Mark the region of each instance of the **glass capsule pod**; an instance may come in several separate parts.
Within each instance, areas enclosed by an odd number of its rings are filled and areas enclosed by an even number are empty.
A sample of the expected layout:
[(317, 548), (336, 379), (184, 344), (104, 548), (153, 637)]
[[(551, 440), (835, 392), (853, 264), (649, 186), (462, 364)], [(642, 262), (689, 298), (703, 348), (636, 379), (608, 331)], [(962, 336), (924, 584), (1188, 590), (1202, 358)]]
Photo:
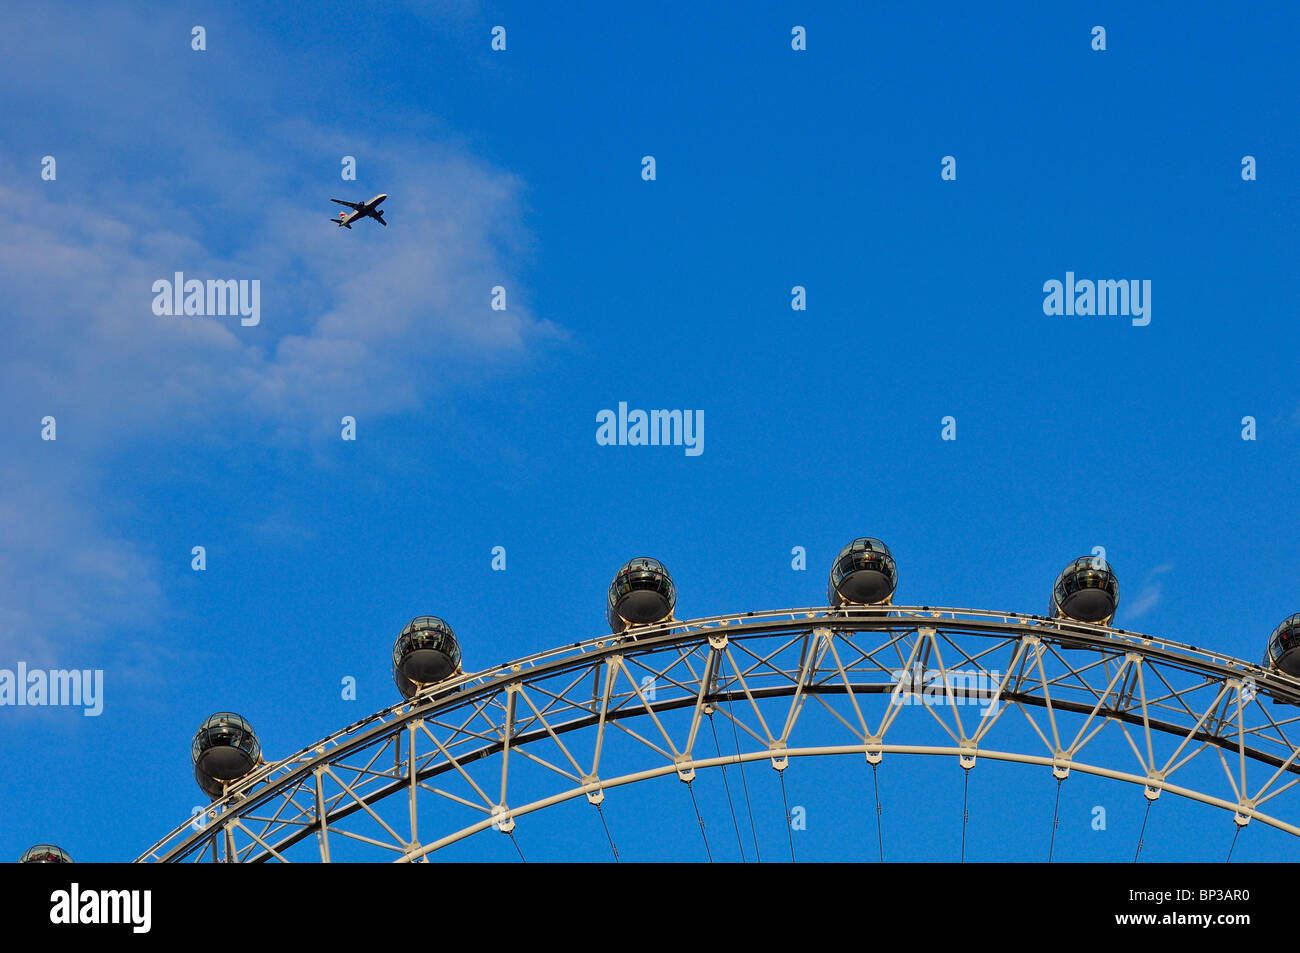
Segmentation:
[(38, 844), (25, 851), (21, 857), (18, 863), (74, 863), (67, 851), (53, 844)]
[(461, 647), (451, 627), (442, 619), (432, 616), (422, 616), (414, 619), (403, 628), (394, 645), (393, 654), (394, 681), (404, 698), (411, 698), (425, 687), (445, 680), (457, 674), (461, 668)]
[(1060, 573), (1053, 588), (1049, 614), (1051, 618), (1062, 618), (1079, 622), (1107, 625), (1112, 621), (1119, 603), (1119, 587), (1117, 578), (1107, 561), (1099, 556), (1085, 556), (1074, 560)]
[(1300, 612), (1290, 616), (1277, 626), (1269, 637), (1264, 664), (1292, 676), (1300, 677)]
[(224, 786), (249, 774), (261, 760), (260, 744), (249, 722), (234, 712), (218, 712), (206, 719), (197, 731), (192, 744), (192, 756), (196, 781), (204, 792), (215, 800), (224, 793)]
[(644, 625), (658, 623), (671, 618), (675, 607), (676, 597), (675, 586), (665, 566), (658, 560), (647, 557), (639, 557), (628, 562), (617, 572), (608, 590), (608, 607), (607, 618), (612, 632), (619, 633), (631, 625)]
[(897, 583), (896, 563), (888, 547), (879, 539), (864, 537), (856, 539), (842, 549), (833, 564), (828, 585), (828, 603), (835, 606), (850, 605), (890, 605)]

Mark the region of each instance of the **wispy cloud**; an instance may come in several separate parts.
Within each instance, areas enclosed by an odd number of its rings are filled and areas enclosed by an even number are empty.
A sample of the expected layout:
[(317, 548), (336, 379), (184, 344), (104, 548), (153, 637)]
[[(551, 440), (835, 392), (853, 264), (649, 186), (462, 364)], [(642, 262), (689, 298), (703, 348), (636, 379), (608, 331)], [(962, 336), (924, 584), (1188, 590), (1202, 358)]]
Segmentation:
[[(109, 477), (129, 472), (130, 449), (141, 441), (183, 447), (197, 437), (234, 449), (249, 443), (303, 444), (347, 413), (362, 419), (420, 410), (458, 383), (509, 370), (564, 332), (535, 314), (517, 274), (530, 253), (525, 184), (446, 138), (422, 141), (395, 127), (367, 134), (279, 114), (274, 106), (301, 81), (288, 70), (259, 72), (259, 96), (234, 108), (201, 109), (192, 104), (228, 95), (195, 68), (171, 69), (182, 92), (154, 89), (156, 71), (122, 70), (118, 84), (95, 82), (148, 49), (193, 57), (174, 30), (125, 11), (96, 32), (96, 44), (79, 50), (87, 28), (64, 32), (49, 24), (12, 25), (31, 41), (0, 69), (6, 107), (26, 96), (46, 104), (40, 145), (16, 122), (0, 133), (11, 162), (0, 162), (0, 204), (9, 211), (0, 236), (0, 280), (6, 288), (6, 346), (0, 361), (0, 443), (5, 483), (0, 505), (0, 645), (49, 648), (71, 629), (87, 634), (166, 611), (166, 601), (147, 551), (115, 533), (97, 510)], [(154, 316), (152, 283), (177, 271), (199, 278), (259, 279), (262, 323), (245, 329), (236, 318)], [(389, 228), (367, 222), (350, 232), (332, 228), (330, 197), (365, 197), (387, 191)], [(41, 182), (36, 158), (47, 149), (60, 161), (57, 181)], [(38, 424), (47, 413), (58, 418), (59, 441), (43, 447)], [(342, 154), (359, 156), (359, 182), (343, 182), (338, 172)], [(490, 289), (507, 286), (508, 310), (490, 309)], [(30, 63), (65, 63), (32, 85)]]
[[(90, 202), (33, 196), (31, 188), (0, 187), (0, 202), (16, 212), (0, 236), (0, 277), (10, 292), (12, 328), (0, 397), (29, 416), (63, 406), (79, 414), (82, 435), (121, 439), (125, 434), (183, 428), (220, 407), (258, 420), (299, 423), (345, 406), (354, 414), (384, 414), (416, 408), (464, 369), (500, 367), (522, 359), (531, 344), (561, 336), (558, 328), (531, 313), (525, 289), (515, 282), (508, 249), (527, 244), (519, 232), (519, 182), (463, 157), (422, 158), (407, 144), (388, 148), (389, 229), (341, 231), (330, 226), (326, 191), (307, 202), (272, 195), (249, 204), (243, 247), (223, 253), (169, 229), (170, 209), (157, 207), (110, 214)], [(190, 277), (259, 279), (261, 286), (261, 324), (246, 329), (232, 318), (154, 316), (152, 282), (179, 271)], [(507, 287), (508, 310), (490, 309), (490, 289), (499, 283)], [(329, 194), (360, 195), (358, 188), (335, 184)]]
[(102, 518), (86, 500), (90, 481), (85, 475), (51, 463), (20, 468), (10, 464), (0, 467), (4, 495), (0, 502), (0, 658), (42, 664), (82, 667), (88, 664), (97, 642), (115, 627), (150, 624), (163, 610), (165, 603), (154, 562), (136, 543), (104, 528)]
[(1128, 607), (1128, 615), (1135, 619), (1139, 619), (1145, 616), (1162, 601), (1162, 589), (1160, 577), (1173, 569), (1173, 564), (1162, 564), (1151, 571), (1144, 580), (1140, 587), (1137, 595)]

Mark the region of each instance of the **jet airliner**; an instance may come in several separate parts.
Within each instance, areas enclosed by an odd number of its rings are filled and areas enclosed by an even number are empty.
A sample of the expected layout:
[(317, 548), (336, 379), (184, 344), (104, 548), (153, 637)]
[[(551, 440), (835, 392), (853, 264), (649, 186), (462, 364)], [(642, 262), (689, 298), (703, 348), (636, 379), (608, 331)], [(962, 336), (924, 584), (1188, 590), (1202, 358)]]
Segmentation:
[(343, 200), (332, 198), (331, 201), (347, 206), (353, 211), (349, 212), (340, 212), (337, 219), (331, 219), (337, 226), (351, 229), (352, 223), (366, 217), (374, 218), (382, 225), (388, 225), (383, 217), (383, 213), (378, 207), (387, 199), (387, 194), (379, 194), (362, 203), (354, 203)]

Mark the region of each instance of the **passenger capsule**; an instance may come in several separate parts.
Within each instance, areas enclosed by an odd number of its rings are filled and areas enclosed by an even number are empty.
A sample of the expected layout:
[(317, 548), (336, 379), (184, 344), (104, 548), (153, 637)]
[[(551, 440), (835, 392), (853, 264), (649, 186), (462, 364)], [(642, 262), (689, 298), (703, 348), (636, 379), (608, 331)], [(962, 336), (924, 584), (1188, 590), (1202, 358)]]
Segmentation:
[(250, 724), (240, 715), (229, 712), (220, 712), (212, 715), (203, 722), (193, 740), (192, 755), (196, 780), (203, 791), (214, 799), (222, 796), (225, 784), (236, 781), (250, 773), (262, 761), (260, 744)]
[(1061, 572), (1054, 586), (1049, 614), (1051, 618), (1060, 618), (1093, 624), (1110, 625), (1119, 603), (1119, 588), (1117, 579), (1109, 564), (1099, 556), (1085, 556), (1074, 560)]
[(1272, 633), (1268, 641), (1267, 651), (1264, 663), (1282, 672), (1300, 678), (1300, 613), (1296, 613), (1285, 619)]
[(22, 854), (19, 863), (38, 863), (42, 864), (73, 863), (72, 859), (68, 853), (58, 846), (50, 844), (39, 844), (30, 848)]
[(620, 633), (630, 625), (654, 624), (671, 618), (675, 607), (676, 595), (674, 584), (665, 566), (657, 560), (649, 557), (640, 557), (630, 561), (619, 570), (609, 587), (607, 618), (613, 633)]
[(425, 687), (445, 680), (457, 674), (461, 666), (461, 649), (452, 629), (444, 620), (431, 616), (422, 616), (414, 619), (403, 628), (395, 643), (393, 651), (394, 680), (404, 698), (411, 698)]
[(828, 589), (828, 603), (832, 605), (890, 605), (897, 583), (896, 564), (888, 547), (879, 539), (864, 537), (855, 540), (841, 550), (832, 567)]

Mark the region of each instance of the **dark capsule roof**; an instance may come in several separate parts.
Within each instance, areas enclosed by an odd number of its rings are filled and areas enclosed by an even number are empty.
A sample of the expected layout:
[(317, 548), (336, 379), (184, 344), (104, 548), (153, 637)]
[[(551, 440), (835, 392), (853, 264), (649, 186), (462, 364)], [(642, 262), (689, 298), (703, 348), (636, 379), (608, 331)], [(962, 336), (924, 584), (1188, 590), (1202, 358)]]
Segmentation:
[(893, 555), (886, 544), (878, 538), (863, 537), (854, 540), (843, 548), (837, 556), (837, 560), (852, 552), (858, 552), (870, 550), (887, 555)]
[(1275, 629), (1272, 634), (1273, 637), (1278, 637), (1288, 630), (1293, 631), (1300, 629), (1300, 613), (1295, 613), (1282, 621)]
[(200, 725), (192, 744), (192, 759), (197, 763), (202, 752), (212, 747), (223, 746), (239, 748), (249, 754), (254, 762), (260, 759), (260, 744), (250, 723), (235, 712), (218, 712), (210, 716)]
[[(1265, 662), (1276, 663), (1283, 654), (1300, 647), (1300, 613), (1296, 613), (1283, 620), (1273, 631), (1269, 637)], [(1294, 665), (1288, 664), (1287, 669), (1292, 669)]]
[(1071, 561), (1059, 575), (1053, 590), (1058, 602), (1066, 596), (1083, 588), (1093, 588), (1104, 589), (1112, 595), (1117, 604), (1119, 595), (1118, 581), (1109, 563), (1100, 557), (1092, 556), (1084, 556)]
[(218, 712), (208, 717), (199, 727), (199, 731), (222, 726), (229, 726), (249, 732), (254, 732), (251, 724), (239, 714), (231, 712)]
[(668, 572), (663, 562), (651, 557), (636, 557), (625, 564), (619, 571), (618, 575), (630, 572), (657, 572), (668, 576)]
[(631, 589), (654, 589), (661, 592), (671, 600), (675, 598), (675, 591), (670, 574), (662, 562), (650, 557), (637, 557), (627, 562), (616, 574), (609, 588), (608, 601), (611, 606), (615, 604), (621, 596)]
[(73, 863), (72, 859), (68, 853), (58, 846), (50, 844), (38, 844), (25, 851), (20, 859), (19, 863)]
[(404, 626), (399, 635), (399, 639), (416, 637), (427, 634), (434, 634), (454, 637), (454, 632), (448, 623), (441, 618), (429, 615), (425, 615), (413, 619)]
[(1071, 561), (1062, 572), (1061, 576), (1074, 572), (1086, 570), (1094, 570), (1114, 574), (1109, 562), (1099, 556), (1083, 556)]
[(452, 634), (453, 630), (443, 619), (429, 615), (413, 618), (402, 630), (401, 636), (409, 635), (419, 632), (434, 631)]
[(395, 666), (400, 666), (403, 658), (410, 652), (421, 649), (430, 649), (442, 652), (449, 658), (454, 668), (459, 668), (461, 661), (461, 649), (452, 629), (443, 619), (433, 616), (421, 616), (413, 619), (403, 628), (394, 645), (393, 660)]

